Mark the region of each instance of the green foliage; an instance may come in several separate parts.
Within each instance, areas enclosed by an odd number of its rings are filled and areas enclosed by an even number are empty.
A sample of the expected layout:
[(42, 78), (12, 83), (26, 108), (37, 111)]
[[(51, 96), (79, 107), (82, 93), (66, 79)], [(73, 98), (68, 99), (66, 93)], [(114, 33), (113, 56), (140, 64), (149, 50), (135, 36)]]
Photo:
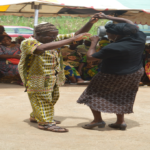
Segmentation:
[[(40, 17), (39, 19), (39, 23), (44, 22), (49, 22), (55, 25), (59, 30), (59, 34), (65, 34), (75, 32), (79, 29), (85, 24), (89, 21), (90, 17), (85, 18), (75, 17), (70, 17), (63, 16), (61, 17)], [(0, 16), (0, 25), (4, 25), (19, 26), (23, 26), (34, 27), (34, 18), (19, 17), (15, 16)], [(98, 22), (94, 24), (94, 25), (90, 31), (90, 32), (92, 35), (96, 35), (97, 34), (97, 30), (98, 26), (103, 26), (108, 21), (106, 20), (99, 20)]]

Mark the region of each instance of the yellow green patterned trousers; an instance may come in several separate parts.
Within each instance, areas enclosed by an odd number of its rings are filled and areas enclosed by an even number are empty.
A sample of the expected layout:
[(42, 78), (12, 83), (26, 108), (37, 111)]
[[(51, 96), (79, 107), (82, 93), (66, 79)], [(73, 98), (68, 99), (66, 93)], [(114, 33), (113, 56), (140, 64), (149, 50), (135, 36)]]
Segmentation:
[(32, 117), (36, 119), (39, 124), (45, 124), (51, 122), (53, 122), (54, 112), (54, 106), (59, 98), (59, 87), (56, 85), (55, 85), (52, 92), (48, 92), (32, 93), (28, 93), (28, 94), (31, 104), (33, 111), (30, 115)]

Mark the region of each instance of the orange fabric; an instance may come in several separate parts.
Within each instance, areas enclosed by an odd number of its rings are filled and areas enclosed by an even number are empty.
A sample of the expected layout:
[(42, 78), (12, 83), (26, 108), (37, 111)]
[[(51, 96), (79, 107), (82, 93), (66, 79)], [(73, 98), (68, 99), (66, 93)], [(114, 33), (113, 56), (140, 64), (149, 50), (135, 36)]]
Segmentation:
[(146, 74), (150, 81), (150, 62), (148, 62), (145, 66), (145, 70)]
[[(6, 60), (8, 60), (8, 61), (15, 65), (18, 65), (20, 60), (15, 58), (10, 58)], [(12, 55), (14, 55), (19, 51), (17, 51)]]

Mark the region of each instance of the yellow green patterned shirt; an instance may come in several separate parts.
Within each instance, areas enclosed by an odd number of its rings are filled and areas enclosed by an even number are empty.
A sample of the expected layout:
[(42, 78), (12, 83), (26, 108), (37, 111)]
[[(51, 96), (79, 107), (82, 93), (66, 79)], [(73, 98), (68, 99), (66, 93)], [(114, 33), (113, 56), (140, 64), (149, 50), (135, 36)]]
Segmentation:
[[(65, 77), (63, 67), (63, 61), (61, 53), (59, 48), (57, 49), (52, 50), (48, 50), (43, 53), (40, 55), (34, 54), (35, 49), (36, 51), (37, 46), (41, 45), (43, 43), (38, 42), (37, 40), (33, 38), (29, 38), (29, 39), (24, 40), (21, 45), (21, 49), (22, 55), (18, 67), (21, 78), (23, 82), (26, 87), (28, 93), (43, 92), (52, 91), (56, 83), (59, 86), (63, 85), (65, 81)], [(69, 38), (74, 36), (73, 32), (72, 34), (62, 35), (58, 35), (57, 42), (58, 40), (62, 40), (65, 38)]]

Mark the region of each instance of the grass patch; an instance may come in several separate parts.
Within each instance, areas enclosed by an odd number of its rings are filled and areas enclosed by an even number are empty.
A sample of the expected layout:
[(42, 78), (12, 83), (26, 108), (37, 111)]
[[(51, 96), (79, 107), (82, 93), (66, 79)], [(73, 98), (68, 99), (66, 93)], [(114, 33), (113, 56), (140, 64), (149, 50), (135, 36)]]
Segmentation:
[[(85, 24), (89, 21), (90, 17), (85, 18), (75, 17), (70, 17), (63, 16), (61, 17), (40, 17), (39, 19), (39, 23), (44, 22), (49, 22), (55, 25), (59, 30), (59, 34), (65, 34), (75, 32), (79, 29)], [(34, 18), (19, 17), (15, 16), (0, 16), (0, 25), (23, 26), (27, 26), (33, 28), (34, 26)], [(91, 34), (93, 35), (97, 35), (97, 30), (98, 26), (103, 26), (108, 21), (106, 20), (100, 20), (96, 23), (95, 23), (90, 31)]]

